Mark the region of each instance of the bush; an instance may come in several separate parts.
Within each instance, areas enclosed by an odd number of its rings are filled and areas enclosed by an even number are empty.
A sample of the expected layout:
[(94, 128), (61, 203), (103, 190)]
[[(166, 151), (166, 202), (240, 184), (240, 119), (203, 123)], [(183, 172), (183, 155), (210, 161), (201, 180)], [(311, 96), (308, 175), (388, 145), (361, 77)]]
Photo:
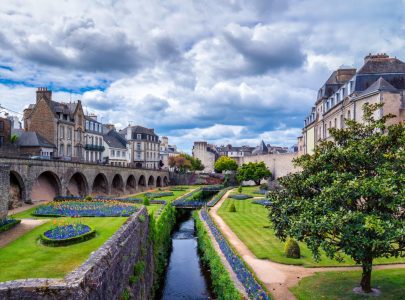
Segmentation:
[(264, 183), (260, 184), (260, 190), (268, 190), (269, 186), (267, 183)]
[(238, 193), (242, 193), (243, 189), (242, 186), (239, 186), (238, 189)]
[(228, 211), (231, 212), (236, 212), (236, 208), (234, 203), (232, 203), (229, 208)]
[(148, 206), (150, 205), (150, 201), (148, 196), (145, 195), (143, 201), (143, 205)]
[(88, 201), (92, 201), (93, 200), (92, 196), (89, 195), (85, 197), (85, 200)]
[(300, 248), (298, 244), (294, 239), (290, 238), (286, 241), (286, 242), (284, 250), (286, 257), (290, 258), (299, 259), (300, 257)]

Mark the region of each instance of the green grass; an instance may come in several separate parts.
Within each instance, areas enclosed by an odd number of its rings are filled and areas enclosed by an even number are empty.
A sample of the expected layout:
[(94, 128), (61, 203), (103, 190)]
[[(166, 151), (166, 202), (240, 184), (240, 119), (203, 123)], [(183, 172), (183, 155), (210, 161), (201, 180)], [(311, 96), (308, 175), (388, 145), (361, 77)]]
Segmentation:
[[(198, 188), (198, 186), (188, 186), (188, 189), (184, 191), (171, 191), (173, 194), (172, 196), (167, 196), (154, 199), (157, 200), (164, 200), (170, 202), (174, 201), (174, 200), (183, 195), (190, 192), (192, 190)], [(143, 198), (144, 194), (152, 191), (145, 191), (147, 192), (143, 192), (135, 194), (129, 196), (127, 197), (132, 197)], [(161, 191), (163, 192), (165, 191), (169, 191), (171, 190), (167, 189), (165, 189)], [(158, 190), (155, 191), (158, 192)]]
[[(94, 238), (85, 242), (64, 247), (48, 247), (41, 244), (38, 240), (40, 234), (49, 229), (51, 225), (51, 221), (36, 228), (4, 247), (0, 249), (0, 281), (4, 281), (27, 278), (61, 278), (74, 269), (79, 266), (89, 257), (90, 253), (98, 249), (107, 239), (111, 237), (122, 224), (126, 221), (127, 217), (108, 217), (100, 218), (81, 218), (82, 222), (94, 228), (97, 232), (97, 236)], [(71, 218), (62, 218), (68, 220)]]
[(405, 299), (405, 269), (389, 269), (385, 270), (375, 270), (372, 274), (372, 287), (380, 288), (381, 294), (379, 297), (357, 295), (352, 292), (353, 288), (359, 286), (361, 271), (327, 272), (316, 273), (314, 276), (307, 277), (302, 279), (297, 286), (290, 288), (294, 295), (300, 300), (336, 299), (346, 300), (365, 299), (379, 299), (390, 300)]
[[(302, 257), (298, 259), (287, 258), (284, 254), (284, 243), (274, 236), (274, 231), (270, 228), (265, 228), (270, 226), (267, 209), (263, 206), (251, 203), (253, 200), (237, 200), (227, 199), (219, 209), (218, 213), (228, 225), (235, 233), (258, 258), (271, 260), (277, 262), (287, 264), (302, 265), (306, 267), (341, 266), (354, 265), (354, 261), (347, 257), (344, 263), (340, 263), (323, 256), (320, 262), (315, 262), (309, 249), (303, 243), (299, 243)], [(381, 258), (374, 261), (375, 264), (390, 263), (405, 262), (405, 258)], [(231, 203), (234, 203), (236, 207), (236, 212), (228, 212), (228, 208)]]
[[(260, 194), (255, 194), (254, 192), (260, 189), (260, 186), (243, 186), (242, 189), (242, 194), (251, 195), (249, 196), (258, 197), (264, 197), (264, 195)], [(238, 187), (236, 187), (232, 192), (231, 194), (238, 194)]]

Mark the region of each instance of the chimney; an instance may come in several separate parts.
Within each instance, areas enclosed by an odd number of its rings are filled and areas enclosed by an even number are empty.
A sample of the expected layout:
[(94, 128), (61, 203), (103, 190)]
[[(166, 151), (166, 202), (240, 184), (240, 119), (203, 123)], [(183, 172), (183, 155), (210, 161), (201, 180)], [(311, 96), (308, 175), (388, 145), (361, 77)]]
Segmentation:
[(87, 117), (89, 117), (94, 120), (97, 121), (97, 115), (93, 113), (92, 113)]
[(105, 127), (110, 131), (111, 130), (115, 130), (115, 128), (114, 124), (105, 124)]
[(50, 102), (52, 99), (52, 91), (49, 90), (45, 87), (39, 87), (36, 92), (36, 103), (38, 103), (41, 98), (43, 98), (48, 102)]
[(381, 53), (373, 54), (369, 53), (364, 59), (364, 63), (366, 63), (370, 60), (382, 59), (386, 59), (390, 56), (385, 53)]

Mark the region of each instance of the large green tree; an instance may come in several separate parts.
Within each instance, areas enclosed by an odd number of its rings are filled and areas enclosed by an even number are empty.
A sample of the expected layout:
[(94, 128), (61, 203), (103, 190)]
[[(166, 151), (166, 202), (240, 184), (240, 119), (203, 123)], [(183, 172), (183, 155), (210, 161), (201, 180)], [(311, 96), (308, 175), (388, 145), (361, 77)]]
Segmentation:
[(179, 155), (174, 157), (169, 157), (169, 163), (168, 161), (169, 166), (175, 168), (178, 172), (183, 173), (189, 170), (190, 171), (197, 171), (204, 170), (204, 166), (201, 161), (200, 159), (192, 157), (193, 156), (183, 153)]
[(183, 153), (179, 155), (190, 161), (191, 165), (190, 171), (200, 171), (204, 170), (205, 167), (204, 166), (199, 158), (196, 158), (188, 154), (184, 153)]
[(235, 160), (227, 156), (222, 156), (215, 162), (214, 167), (216, 171), (221, 173), (224, 171), (236, 171), (238, 167), (238, 166)]
[(345, 120), (346, 124), (344, 129), (328, 129), (334, 141), (326, 141), (316, 148), (314, 155), (303, 155), (294, 162), (302, 168), (302, 172), (296, 173), (280, 179), (282, 189), (269, 193), (269, 215), (277, 236), (283, 240), (289, 236), (306, 243), (316, 259), (320, 259), (320, 250), (324, 251), (327, 256), (333, 259), (342, 260), (342, 253), (351, 257), (354, 261), (362, 266), (362, 275), (360, 285), (363, 291), (367, 293), (371, 291), (371, 276), (373, 259), (380, 257), (405, 257), (405, 125), (401, 124), (387, 126), (386, 122), (391, 116), (375, 119), (375, 113), (380, 113), (381, 103), (363, 106), (364, 117), (361, 123), (351, 120)]
[(271, 172), (269, 171), (264, 163), (265, 162), (251, 162), (244, 164), (238, 168), (237, 173), (237, 179), (239, 182), (246, 181), (250, 181), (250, 180), (254, 181), (256, 185), (259, 185), (261, 180), (269, 178), (271, 176)]

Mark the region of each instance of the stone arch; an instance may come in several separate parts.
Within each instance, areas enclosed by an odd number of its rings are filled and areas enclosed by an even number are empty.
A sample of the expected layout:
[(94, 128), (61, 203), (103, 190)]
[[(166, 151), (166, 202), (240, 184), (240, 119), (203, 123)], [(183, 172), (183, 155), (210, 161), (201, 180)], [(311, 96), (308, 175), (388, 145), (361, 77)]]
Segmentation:
[(166, 175), (163, 179), (163, 185), (164, 187), (169, 185), (168, 179)]
[(155, 186), (155, 180), (153, 176), (151, 176), (153, 175), (149, 176), (148, 183), (148, 188), (154, 188)]
[(48, 201), (52, 201), (54, 197), (61, 194), (62, 189), (60, 180), (58, 176), (54, 173), (50, 171), (45, 171), (40, 174), (36, 179), (32, 187), (31, 196), (33, 202), (35, 202), (43, 200)]
[(24, 182), (21, 176), (18, 172), (14, 171), (10, 171), (10, 179), (9, 196), (10, 194), (9, 203), (9, 209), (11, 209), (22, 206), (23, 202), (26, 201), (26, 190)]
[(67, 190), (67, 195), (71, 195), (85, 197), (89, 192), (88, 183), (86, 177), (80, 172), (75, 172), (71, 177), (68, 183)]
[(146, 189), (146, 180), (144, 175), (141, 175), (139, 178), (138, 183), (138, 187), (140, 191), (142, 191)]
[(126, 182), (126, 188), (125, 186), (127, 193), (133, 194), (136, 190), (136, 180), (134, 175), (129, 175)]
[(162, 180), (160, 176), (159, 175), (156, 179), (156, 187), (162, 187)]
[(113, 178), (111, 186), (111, 193), (115, 195), (119, 195), (124, 194), (124, 182), (122, 177), (120, 174), (116, 174)]
[(102, 173), (98, 173), (93, 182), (92, 189), (92, 194), (99, 195), (104, 195), (109, 193), (107, 177)]

